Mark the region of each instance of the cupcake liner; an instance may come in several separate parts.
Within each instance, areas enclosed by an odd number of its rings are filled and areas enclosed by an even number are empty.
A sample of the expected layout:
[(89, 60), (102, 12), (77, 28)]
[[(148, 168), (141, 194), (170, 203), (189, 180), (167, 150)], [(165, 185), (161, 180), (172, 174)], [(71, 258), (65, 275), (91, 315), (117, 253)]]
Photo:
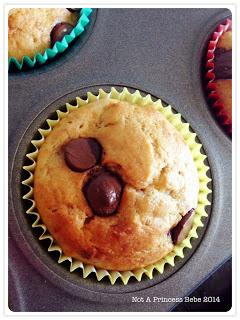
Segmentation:
[(71, 32), (71, 33), (63, 37), (62, 41), (57, 41), (52, 48), (47, 48), (43, 54), (39, 52), (35, 54), (34, 58), (32, 59), (28, 56), (24, 56), (20, 63), (15, 57), (10, 57), (8, 61), (8, 69), (14, 68), (21, 71), (23, 67), (32, 68), (36, 65), (41, 65), (45, 63), (49, 59), (53, 58), (60, 53), (64, 52), (68, 48), (70, 43), (85, 30), (85, 28), (89, 22), (89, 17), (92, 11), (92, 8), (82, 8), (81, 10), (79, 19), (76, 25)]
[(219, 25), (217, 29), (213, 34), (210, 42), (209, 43), (206, 58), (207, 59), (206, 66), (206, 73), (205, 78), (207, 82), (206, 86), (207, 88), (207, 94), (211, 105), (219, 121), (223, 126), (230, 136), (232, 132), (232, 120), (225, 111), (224, 106), (219, 97), (216, 91), (216, 87), (214, 83), (215, 78), (214, 67), (215, 67), (214, 60), (215, 55), (214, 53), (218, 42), (221, 36), (230, 29), (232, 25), (232, 21), (230, 19), (226, 19), (223, 23)]
[[(211, 192), (207, 185), (211, 180), (207, 175), (209, 168), (204, 162), (207, 156), (201, 153), (202, 145), (196, 142), (196, 133), (191, 132), (189, 128), (189, 124), (182, 122), (180, 113), (174, 113), (171, 106), (163, 107), (161, 100), (153, 101), (150, 95), (143, 97), (138, 90), (131, 94), (125, 87), (122, 92), (118, 92), (115, 88), (111, 88), (110, 92), (108, 93), (100, 89), (97, 96), (88, 91), (86, 100), (76, 97), (76, 105), (66, 104), (67, 111), (64, 112), (59, 110), (56, 111), (57, 116), (57, 120), (47, 119), (48, 129), (37, 129), (42, 138), (36, 140), (32, 140), (31, 144), (35, 147), (35, 151), (27, 154), (26, 156), (32, 163), (22, 168), (30, 175), (26, 180), (22, 181), (22, 184), (29, 187), (29, 191), (22, 198), (31, 202), (31, 206), (26, 212), (27, 215), (35, 216), (35, 220), (31, 227), (43, 229), (39, 240), (47, 239), (51, 241), (47, 251), (57, 251), (59, 255), (58, 263), (60, 264), (66, 260), (70, 262), (70, 267), (69, 271), (72, 272), (78, 269), (82, 269), (83, 279), (94, 273), (98, 281), (102, 280), (104, 277), (108, 277), (112, 286), (118, 278), (126, 285), (132, 276), (140, 282), (144, 274), (151, 280), (153, 277), (153, 271), (156, 270), (162, 274), (167, 263), (174, 267), (176, 257), (184, 258), (184, 248), (192, 248), (191, 242), (192, 238), (198, 238), (197, 229), (203, 226), (202, 218), (208, 216), (206, 208), (210, 203), (207, 197)], [(181, 244), (175, 245), (173, 251), (157, 262), (146, 267), (122, 272), (99, 269), (91, 265), (83, 263), (71, 257), (64, 255), (61, 248), (56, 244), (53, 238), (48, 232), (47, 228), (42, 222), (40, 216), (37, 211), (33, 197), (33, 177), (39, 149), (56, 124), (70, 113), (80, 107), (96, 100), (106, 98), (106, 97), (122, 101), (126, 101), (143, 106), (148, 105), (152, 105), (168, 119), (181, 134), (190, 149), (198, 172), (199, 180), (199, 188), (198, 205), (196, 209), (192, 228), (187, 238), (183, 240)]]

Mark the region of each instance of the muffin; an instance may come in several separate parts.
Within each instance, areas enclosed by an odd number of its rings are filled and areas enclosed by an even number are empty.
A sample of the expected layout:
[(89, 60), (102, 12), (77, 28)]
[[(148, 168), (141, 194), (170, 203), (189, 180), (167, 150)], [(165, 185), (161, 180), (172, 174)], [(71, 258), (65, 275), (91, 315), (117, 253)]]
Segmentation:
[(62, 8), (19, 8), (15, 9), (11, 9), (8, 14), (8, 57), (14, 57), (20, 62), (25, 55), (32, 58), (38, 53), (43, 54), (47, 48), (52, 48), (56, 41), (61, 41), (65, 35), (71, 33), (79, 18), (79, 9), (78, 11)]
[(227, 19), (226, 24), (220, 25), (218, 31), (213, 35), (213, 39), (210, 43), (208, 51), (207, 71), (207, 80), (211, 80), (208, 83), (209, 95), (210, 101), (214, 108), (222, 124), (229, 127), (229, 131), (231, 130), (232, 118), (232, 27), (231, 20)]
[(173, 250), (175, 244), (179, 243), (188, 235), (197, 205), (199, 184), (197, 171), (189, 149), (178, 132), (153, 105), (143, 107), (131, 103), (105, 98), (87, 104), (69, 114), (57, 124), (46, 138), (39, 151), (34, 174), (34, 199), (41, 218), (50, 233), (66, 255), (101, 269), (124, 271), (143, 267), (156, 262)]

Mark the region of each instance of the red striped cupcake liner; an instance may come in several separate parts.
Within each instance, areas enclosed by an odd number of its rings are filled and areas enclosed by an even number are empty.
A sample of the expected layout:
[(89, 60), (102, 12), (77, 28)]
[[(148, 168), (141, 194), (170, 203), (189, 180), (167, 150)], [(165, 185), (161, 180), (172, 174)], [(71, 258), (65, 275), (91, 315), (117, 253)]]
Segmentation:
[(216, 86), (214, 82), (215, 78), (214, 67), (215, 66), (214, 61), (215, 54), (214, 53), (218, 42), (221, 36), (226, 32), (232, 28), (232, 22), (230, 19), (226, 19), (225, 21), (218, 26), (216, 30), (213, 34), (208, 46), (206, 58), (206, 71), (205, 78), (207, 82), (206, 86), (207, 90), (207, 94), (210, 104), (214, 111), (216, 115), (218, 120), (223, 126), (227, 133), (231, 136), (232, 132), (232, 120), (229, 116), (225, 111), (224, 105), (221, 101), (216, 91)]

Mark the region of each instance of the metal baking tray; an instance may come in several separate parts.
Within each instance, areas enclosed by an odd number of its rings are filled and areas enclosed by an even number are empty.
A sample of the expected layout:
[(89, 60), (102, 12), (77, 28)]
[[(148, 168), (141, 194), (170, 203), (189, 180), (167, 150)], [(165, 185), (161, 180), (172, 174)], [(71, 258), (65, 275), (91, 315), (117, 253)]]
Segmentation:
[[(154, 297), (177, 298), (186, 296), (231, 256), (231, 141), (216, 121), (206, 101), (202, 84), (202, 59), (211, 33), (221, 21), (232, 13), (226, 9), (199, 9), (102, 9), (94, 10), (91, 23), (84, 36), (77, 40), (63, 55), (44, 66), (25, 72), (9, 73), (9, 268), (9, 306), (12, 311), (170, 311), (176, 302), (141, 302), (145, 297)], [(118, 282), (112, 287), (107, 279), (98, 283), (94, 277), (83, 279), (80, 272), (69, 273), (67, 264), (56, 264), (56, 256), (47, 252), (45, 244), (39, 241), (24, 213), (24, 204), (21, 199), (21, 182), (22, 167), (30, 142), (40, 125), (56, 110), (79, 95), (84, 97), (87, 91), (97, 92), (99, 88), (108, 90), (112, 85), (120, 90), (125, 86), (132, 90), (138, 89), (144, 94), (150, 93), (154, 98), (160, 98), (174, 107), (189, 123), (203, 145), (211, 169), (209, 173), (212, 178), (212, 205), (209, 209), (209, 216), (204, 222), (204, 227), (198, 230), (199, 239), (192, 241), (193, 249), (185, 249), (185, 258), (176, 260), (175, 267), (168, 266), (162, 275), (155, 273), (151, 281), (145, 276), (141, 282), (132, 279), (126, 286)], [(137, 297), (140, 302), (131, 302), (133, 297)]]

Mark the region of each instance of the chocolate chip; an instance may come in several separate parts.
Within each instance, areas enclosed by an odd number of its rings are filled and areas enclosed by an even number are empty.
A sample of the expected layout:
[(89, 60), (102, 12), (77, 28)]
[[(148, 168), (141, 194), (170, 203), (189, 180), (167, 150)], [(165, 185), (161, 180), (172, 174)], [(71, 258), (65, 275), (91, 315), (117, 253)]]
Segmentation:
[(214, 53), (215, 54), (215, 58), (214, 60), (215, 64), (214, 68), (215, 78), (218, 79), (232, 79), (232, 50), (227, 50), (227, 51), (222, 48), (217, 48)]
[(172, 229), (171, 230), (171, 234), (172, 240), (175, 245), (180, 243), (188, 236), (189, 232), (191, 229), (195, 211), (193, 210), (195, 209), (192, 209), (186, 213), (182, 218), (178, 224)]
[(67, 10), (69, 10), (71, 12), (78, 12), (82, 9), (80, 8), (67, 8)]
[(82, 172), (88, 170), (94, 166), (100, 161), (102, 152), (102, 147), (96, 139), (90, 138), (79, 138), (70, 141), (63, 146), (65, 162), (71, 170), (78, 172)]
[(52, 48), (57, 41), (61, 41), (65, 35), (70, 34), (74, 27), (71, 24), (63, 22), (61, 23), (59, 23), (54, 26), (50, 34), (51, 42), (51, 43)]
[(109, 216), (115, 213), (119, 205), (121, 198), (122, 194), (123, 186), (121, 179), (114, 173), (104, 169), (101, 169), (92, 176), (91, 175), (89, 179), (86, 183), (83, 188), (83, 192), (88, 203), (94, 214), (103, 217)]

